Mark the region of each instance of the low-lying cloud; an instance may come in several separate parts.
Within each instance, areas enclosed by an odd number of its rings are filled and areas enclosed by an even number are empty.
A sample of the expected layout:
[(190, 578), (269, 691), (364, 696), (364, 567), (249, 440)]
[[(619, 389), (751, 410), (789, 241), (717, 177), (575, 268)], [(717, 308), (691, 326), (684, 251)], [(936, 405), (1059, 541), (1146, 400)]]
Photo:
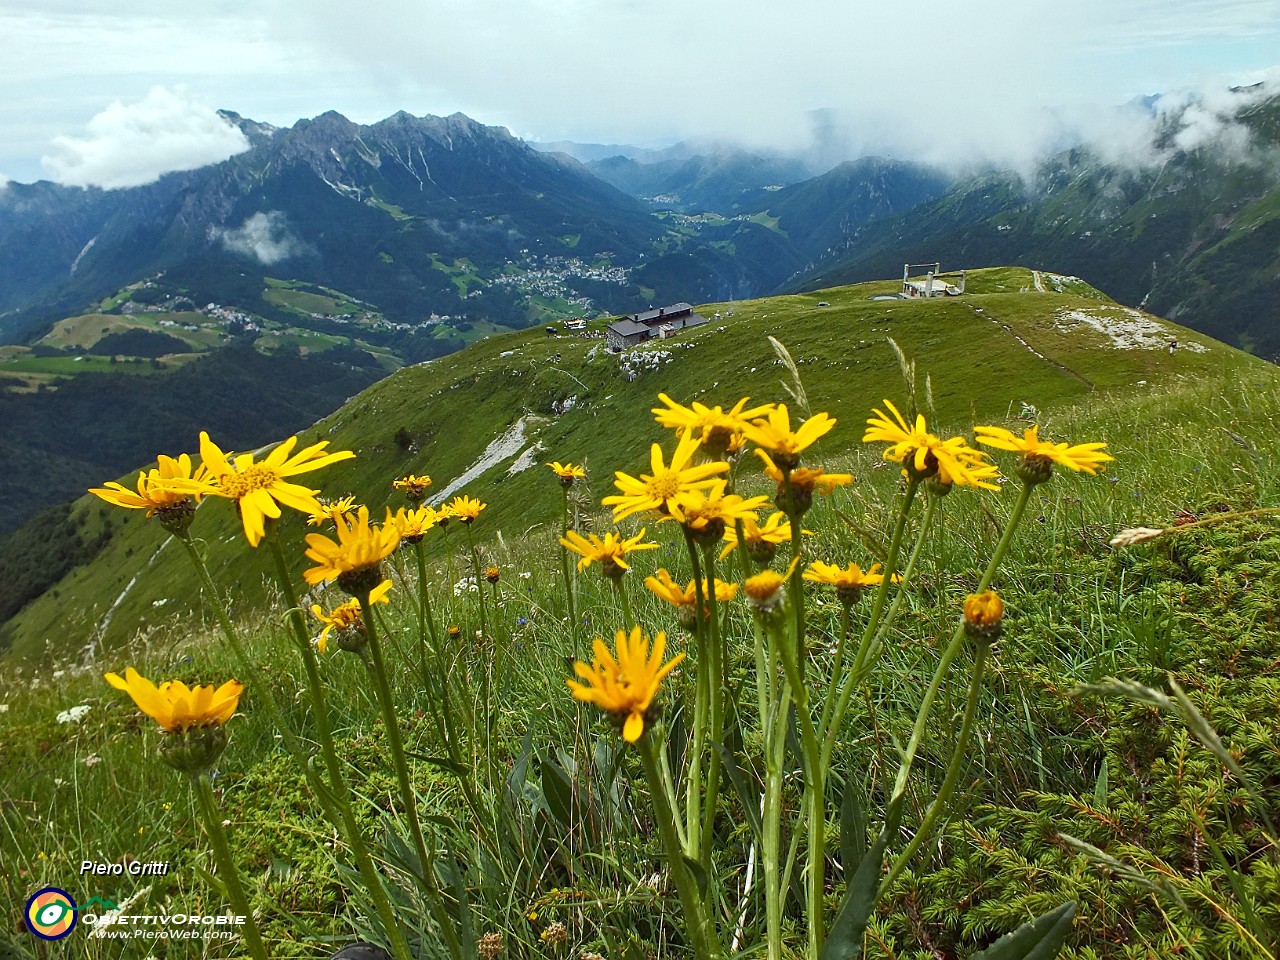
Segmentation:
[(1140, 169), (1161, 166), (1177, 153), (1210, 148), (1221, 160), (1233, 163), (1275, 164), (1273, 149), (1257, 142), (1251, 129), (1239, 119), (1241, 112), (1262, 100), (1280, 94), (1280, 81), (1268, 79), (1254, 85), (1229, 89), (1210, 87), (1205, 89), (1173, 91), (1160, 96), (1150, 105), (1132, 104), (1122, 110), (1098, 113), (1077, 123), (1078, 137), (1105, 161), (1124, 167)]
[(265, 267), (281, 261), (307, 252), (308, 247), (294, 236), (283, 213), (279, 211), (258, 212), (246, 219), (239, 228), (221, 233), (221, 244), (229, 251), (254, 258)]
[(52, 180), (66, 185), (112, 189), (137, 186), (153, 182), (165, 173), (194, 169), (224, 160), (249, 148), (249, 142), (241, 131), (223, 118), (215, 109), (196, 99), (184, 88), (155, 87), (140, 101), (128, 105), (117, 100), (89, 121), (86, 136), (59, 136), (52, 141), (52, 152), (42, 158), (42, 164)]

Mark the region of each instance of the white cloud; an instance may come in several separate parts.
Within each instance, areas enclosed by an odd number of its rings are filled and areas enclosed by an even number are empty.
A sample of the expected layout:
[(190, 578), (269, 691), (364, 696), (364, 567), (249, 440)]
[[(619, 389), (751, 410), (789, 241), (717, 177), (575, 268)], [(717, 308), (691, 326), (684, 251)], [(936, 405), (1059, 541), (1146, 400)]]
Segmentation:
[(332, 108), (359, 122), (374, 122), (402, 108), (416, 114), (462, 112), (534, 139), (658, 144), (684, 138), (729, 140), (749, 147), (802, 148), (812, 137), (807, 111), (827, 107), (845, 121), (846, 157), (873, 150), (956, 165), (985, 160), (1022, 166), (1082, 125), (1111, 119), (1093, 115), (1140, 94), (1237, 83), (1280, 60), (1280, 0), (1080, 0), (1066, 7), (1058, 0), (919, 0), (908, 9), (884, 0), (798, 0), (786, 5), (767, 0), (401, 0), (208, 0), (199, 4), (89, 0), (0, 0), (0, 35), (9, 40), (0, 71), (0, 165), (22, 179), (38, 174), (33, 159), (53, 135), (72, 129), (113, 97), (128, 102), (154, 84), (184, 84), (247, 117), (283, 126)]
[(1194, 151), (1207, 146), (1225, 160), (1238, 163), (1274, 164), (1273, 150), (1258, 145), (1248, 127), (1237, 120), (1238, 114), (1254, 102), (1280, 94), (1280, 78), (1269, 75), (1259, 79), (1258, 86), (1246, 89), (1211, 86), (1198, 90), (1175, 90), (1161, 96), (1149, 110), (1133, 105), (1122, 111), (1099, 112), (1075, 118), (1080, 137), (1106, 162), (1131, 168), (1157, 167), (1165, 163), (1178, 151)]
[(1079, 0), (1069, 10), (1056, 0), (920, 0), (908, 10), (884, 1), (800, 0), (788, 5), (755, 0), (535, 0), (519, 5), (506, 0), (370, 0), (354, 6), (344, 0), (309, 0), (305, 8), (284, 4), (270, 20), (278, 43), (310, 43), (328, 62), (343, 63), (366, 83), (397, 92), (411, 112), (463, 112), (534, 138), (633, 143), (683, 138), (728, 139), (749, 147), (796, 149), (812, 137), (806, 112), (825, 107), (840, 119), (849, 156), (875, 151), (954, 165), (988, 161), (1024, 167), (1061, 142), (1103, 105), (1121, 103), (1136, 95), (1231, 81), (1224, 73), (1275, 63), (1280, 8), (1275, 0)]
[(227, 250), (255, 258), (265, 267), (306, 252), (308, 248), (294, 236), (283, 213), (279, 211), (257, 212), (246, 219), (240, 227), (223, 233), (221, 237), (222, 244)]
[(42, 164), (52, 179), (65, 185), (102, 187), (108, 189), (136, 186), (154, 181), (167, 172), (189, 170), (224, 160), (250, 147), (242, 132), (222, 118), (213, 108), (197, 100), (184, 88), (153, 87), (143, 100), (127, 105), (117, 100), (90, 120), (85, 137), (59, 136), (52, 141), (52, 152), (42, 158)]

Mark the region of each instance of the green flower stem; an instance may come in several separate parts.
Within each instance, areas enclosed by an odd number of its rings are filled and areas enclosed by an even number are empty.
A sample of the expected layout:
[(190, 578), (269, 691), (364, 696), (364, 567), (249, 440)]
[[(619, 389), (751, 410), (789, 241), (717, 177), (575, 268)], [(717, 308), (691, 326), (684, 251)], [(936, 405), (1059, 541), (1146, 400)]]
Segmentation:
[(313, 775), (307, 763), (309, 752), (286, 718), (265, 674), (249, 656), (229, 618), (216, 587), (196, 546), (187, 536), (175, 535), (181, 541), (199, 576), (205, 594), (229, 646), (243, 671), (253, 693), (261, 696), (266, 707), (272, 724), (281, 734), (288, 751), (308, 774), (309, 778)]
[(695, 960), (717, 960), (724, 957), (724, 953), (698, 890), (697, 885), (684, 859), (685, 855), (677, 833), (673, 810), (662, 784), (661, 775), (650, 733), (647, 727), (637, 743), (650, 793), (656, 824), (687, 922), (687, 926)]
[(877, 629), (893, 576), (896, 571), (897, 562), (909, 513), (921, 481), (911, 476), (908, 482), (894, 527), (888, 555), (885, 560), (884, 578), (877, 591), (860, 645), (859, 657), (855, 659), (855, 664), (861, 657), (863, 649), (869, 644)]
[(702, 779), (703, 755), (705, 751), (712, 693), (712, 665), (703, 612), (706, 608), (702, 577), (697, 548), (687, 527), (684, 532), (692, 570), (695, 593), (694, 634), (697, 650), (697, 674), (695, 692), (694, 727), (686, 790), (686, 833), (689, 856), (701, 861), (702, 837), (701, 831)]
[(628, 596), (623, 580), (625, 572), (621, 575), (611, 578), (618, 597), (623, 617), (624, 626), (628, 635), (635, 626), (635, 622)]
[(468, 549), (471, 555), (473, 572), (477, 591), (482, 637), (488, 638), (489, 634), (487, 626), (485, 599), (479, 563), (479, 556), (475, 550), (474, 537), (470, 523), (466, 523)]
[[(579, 630), (575, 613), (574, 578), (570, 560), (568, 548), (560, 544), (562, 574), (565, 584), (570, 627), (571, 649), (575, 658), (579, 658), (580, 652), (578, 642)], [(569, 529), (569, 489), (562, 486), (562, 517), (561, 528), (567, 533)]]
[(419, 622), (421, 631), (424, 618), (433, 647), (438, 651), (439, 647), (438, 635), (433, 612), (429, 596), (428, 581), (426, 575), (425, 550), (422, 539), (413, 544), (415, 552), (418, 577)]
[(1034, 484), (1024, 483), (1022, 489), (1009, 517), (1005, 529), (980, 583), (974, 593), (982, 593), (988, 589), (998, 567), (1003, 560), (1011, 543), (1015, 531), (1024, 513), (1032, 492)]
[(191, 774), (190, 779), (200, 807), (206, 832), (210, 840), (218, 869), (236, 914), (245, 917), (242, 929), (249, 955), (256, 960), (268, 960), (268, 955), (246, 894), (240, 880), (222, 824), (220, 813), (207, 774)]
[(706, 802), (702, 818), (700, 863), (705, 873), (710, 876), (713, 839), (723, 761), (719, 748), (724, 742), (725, 710), (725, 692), (727, 685), (727, 657), (719, 626), (715, 580), (715, 542), (703, 546), (703, 559), (708, 587), (707, 606), (707, 622), (709, 629), (707, 645), (710, 655), (709, 675), (711, 686), (711, 695), (709, 705), (709, 735), (711, 747), (707, 777)]
[(350, 789), (345, 780), (331, 732), (327, 703), (312, 644), (307, 636), (282, 550), (274, 537), (267, 535), (281, 587), (290, 606), (300, 653), (303, 659), (313, 716), (329, 782), (327, 793), (337, 807), (343, 831), (354, 856), (367, 892), (374, 903), (397, 960), (412, 960), (402, 929), (398, 924), (382, 879), (377, 872), (350, 803)]
[(406, 815), (416, 850), (423, 870), (427, 869), (429, 858), (418, 815), (416, 798), (410, 778), (392, 692), (388, 681), (379, 633), (373, 622), (374, 613), (368, 592), (356, 595), (365, 627), (367, 640), (365, 661), (374, 680), (381, 714)]
[[(888, 592), (891, 587), (911, 506), (920, 482), (909, 478), (895, 522), (891, 541), (883, 572), (883, 579), (878, 588), (851, 669), (843, 676), (838, 672), (833, 672), (821, 723), (824, 738), (823, 761), (828, 764), (838, 734), (852, 699), (853, 693), (861, 681), (861, 675), (880, 625)], [(924, 541), (924, 529), (918, 536), (912, 554), (912, 561), (916, 558)], [(910, 568), (899, 586), (899, 599), (903, 595), (910, 573)]]
[(446, 521), (439, 524), (444, 542), (448, 580), (448, 589), (446, 596), (448, 603), (450, 622), (455, 622), (454, 614), (453, 595), (454, 586), (457, 582), (453, 561), (452, 552), (449, 545), (449, 537), (448, 533), (449, 525)]
[(977, 642), (961, 728), (944, 779), (919, 828), (905, 848), (897, 855), (889, 872), (878, 888), (877, 899), (885, 896), (893, 883), (906, 867), (923, 842), (929, 838), (939, 817), (948, 804), (955, 789), (972, 734), (989, 646), (986, 642)]
[[(757, 705), (762, 724), (768, 713), (768, 705), (773, 698), (772, 677), (765, 654), (764, 632), (757, 617), (752, 617), (752, 622), (756, 670)], [(737, 538), (737, 551), (740, 578), (743, 584), (751, 577), (750, 561), (745, 547), (744, 523), (739, 519), (734, 521)]]
[(796, 655), (800, 679), (804, 676), (808, 660), (805, 612), (803, 598), (802, 566), (800, 559), (802, 551), (801, 512), (794, 508), (791, 479), (791, 472), (789, 468), (784, 474), (783, 502), (788, 506), (786, 511), (792, 532), (791, 545), (792, 563), (788, 585), (788, 597), (793, 609)]
[(682, 850), (688, 850), (688, 844), (684, 824), (678, 810), (678, 794), (668, 760), (668, 753), (665, 747), (665, 737), (664, 745), (659, 747), (657, 751), (662, 784), (666, 794), (668, 804), (673, 812), (673, 822), (677, 832), (680, 845)]
[[(849, 670), (844, 672), (843, 663), (847, 640), (842, 642), (837, 652), (833, 668), (831, 683), (819, 727), (824, 736), (822, 761), (825, 768), (829, 764), (833, 749), (855, 691), (863, 682), (881, 642), (896, 621), (935, 516), (938, 498), (929, 496), (919, 531), (898, 585), (898, 589), (887, 613), (882, 616), (877, 629), (868, 642), (865, 634)], [(881, 587), (892, 578), (887, 573)]]
[(368, 640), (366, 649), (368, 656), (366, 661), (375, 682), (384, 728), (396, 773), (402, 803), (419, 863), (419, 877), (429, 892), (441, 931), (455, 957), (463, 956), (452, 922), (442, 904), (434, 870), (434, 851), (428, 850), (421, 827), (416, 796), (411, 782), (393, 696), (387, 674), (368, 590), (356, 595), (359, 602)]
[(278, 583), (281, 589), (287, 605), (287, 612), (298, 643), (308, 649), (311, 649), (311, 642), (301, 606), (280, 543), (273, 530), (269, 529), (265, 537), (271, 551), (275, 565)]
[(807, 824), (807, 864), (808, 884), (806, 902), (808, 925), (809, 957), (821, 957), (824, 933), (823, 927), (825, 880), (825, 771), (820, 744), (813, 725), (808, 690), (804, 683), (796, 656), (801, 646), (781, 634), (781, 624), (774, 618), (767, 626), (774, 635), (775, 647), (781, 651), (781, 662), (795, 701), (796, 719), (801, 738), (805, 779), (804, 808)]
[[(957, 626), (941, 658), (923, 698), (913, 729), (912, 735), (902, 758), (887, 808), (881, 836), (890, 836), (898, 829), (908, 776), (928, 724), (934, 700), (952, 662), (962, 648), (965, 635), (964, 626), (962, 621)], [(1029, 500), (1033, 485), (1025, 483), (1012, 511), (1001, 538), (989, 562), (977, 591), (982, 592), (987, 589), (1012, 540), (1013, 533), (1021, 519)], [(948, 766), (948, 777), (952, 766), (958, 766), (962, 758), (962, 748), (967, 747), (967, 736), (961, 736)], [(971, 680), (969, 695), (970, 703), (978, 696), (978, 689)], [(949, 799), (940, 795), (935, 802), (939, 815), (942, 809), (941, 802)], [(977, 679), (981, 680), (981, 673), (977, 672)], [(901, 858), (894, 861), (896, 866)]]
[[(765, 885), (767, 960), (784, 960), (782, 933), (785, 892), (781, 877), (781, 825), (787, 722), (791, 700), (790, 683), (783, 678), (778, 701), (769, 714), (762, 718), (766, 736), (764, 754), (766, 770), (762, 823), (761, 852)], [(776, 663), (776, 656), (769, 656), (770, 663)]]

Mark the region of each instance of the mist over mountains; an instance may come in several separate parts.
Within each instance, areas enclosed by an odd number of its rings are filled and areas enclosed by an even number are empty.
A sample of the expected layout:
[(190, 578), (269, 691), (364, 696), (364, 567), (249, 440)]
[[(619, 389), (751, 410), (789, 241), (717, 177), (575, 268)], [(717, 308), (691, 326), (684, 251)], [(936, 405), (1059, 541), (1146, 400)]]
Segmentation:
[[(224, 110), (221, 117), (248, 146), (223, 161), (121, 189), (13, 182), (0, 190), (0, 343), (0, 384), (7, 414), (0, 430), (0, 455), (14, 484), (10, 501), (37, 507), (132, 467), (156, 449), (180, 449), (200, 427), (201, 406), (174, 398), (218, 395), (219, 384), (242, 383), (246, 371), (278, 370), (294, 391), (287, 405), (238, 403), (220, 426), (243, 449), (314, 419), (390, 369), (449, 353), (482, 336), (579, 315), (610, 315), (681, 300), (702, 304), (898, 276), (903, 262), (941, 262), (946, 270), (1008, 264), (1078, 275), (1121, 302), (1142, 306), (1264, 357), (1280, 357), (1280, 313), (1272, 292), (1280, 271), (1280, 96), (1260, 86), (1211, 99), (1149, 98), (1129, 105), (1110, 136), (1042, 158), (1026, 171), (992, 166), (959, 169), (867, 156), (815, 172), (812, 158), (692, 142), (658, 150), (612, 145), (531, 144), (460, 114), (442, 118), (398, 113), (376, 124), (360, 125), (332, 112), (279, 129)], [(130, 397), (186, 412), (139, 425)], [(93, 440), (55, 411), (95, 411)], [(176, 334), (190, 353), (156, 354)], [(128, 344), (148, 344), (146, 356), (118, 355)]]

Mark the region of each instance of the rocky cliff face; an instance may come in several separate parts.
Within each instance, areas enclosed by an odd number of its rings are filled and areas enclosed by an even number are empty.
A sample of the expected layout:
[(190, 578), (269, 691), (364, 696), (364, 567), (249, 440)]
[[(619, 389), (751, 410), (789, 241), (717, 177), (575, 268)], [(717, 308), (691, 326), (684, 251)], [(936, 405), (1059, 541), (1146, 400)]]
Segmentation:
[[(281, 130), (224, 111), (224, 118), (244, 131), (252, 149), (219, 164), (186, 173), (168, 175), (147, 186), (109, 191), (62, 187), (49, 183), (13, 184), (0, 192), (0, 315), (0, 336), (11, 336), (51, 315), (73, 310), (149, 273), (176, 269), (189, 278), (271, 267), (289, 259), (290, 275), (347, 289), (358, 279), (363, 296), (396, 312), (407, 297), (437, 291), (440, 296), (424, 312), (457, 310), (457, 291), (435, 271), (430, 254), (449, 259), (464, 255), (479, 267), (496, 267), (523, 248), (571, 236), (579, 258), (607, 251), (622, 262), (633, 262), (661, 230), (636, 201), (595, 178), (573, 160), (537, 153), (502, 128), (482, 125), (465, 116), (415, 117), (403, 112), (366, 127), (331, 112)], [(261, 242), (227, 242), (244, 230), (259, 230)]]

